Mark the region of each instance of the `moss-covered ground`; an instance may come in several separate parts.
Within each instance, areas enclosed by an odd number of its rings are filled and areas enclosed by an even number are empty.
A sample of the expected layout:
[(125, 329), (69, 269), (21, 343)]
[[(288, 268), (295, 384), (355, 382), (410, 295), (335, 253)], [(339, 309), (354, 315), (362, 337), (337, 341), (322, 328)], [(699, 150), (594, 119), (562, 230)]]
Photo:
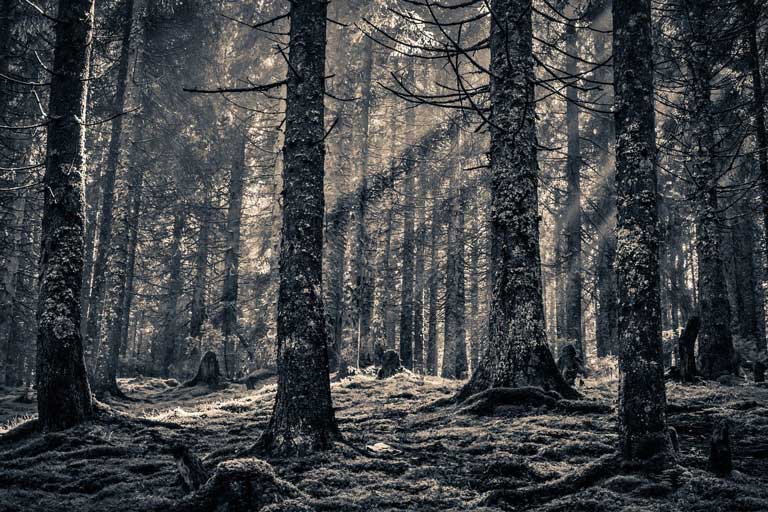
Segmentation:
[[(744, 383), (681, 386), (669, 383), (670, 423), (679, 433), (681, 449), (677, 465), (659, 474), (647, 474), (598, 463), (609, 459), (616, 443), (614, 415), (599, 406), (592, 413), (542, 405), (505, 405), (479, 413), (453, 406), (427, 407), (431, 403), (454, 394), (460, 383), (402, 373), (383, 382), (362, 374), (333, 384), (334, 401), (344, 440), (332, 451), (298, 459), (268, 460), (279, 477), (302, 490), (302, 498), (268, 510), (363, 511), (539, 510), (544, 511), (768, 511), (768, 389)], [(254, 443), (269, 418), (275, 389), (274, 378), (252, 392), (235, 383), (214, 392), (202, 387), (182, 388), (172, 381), (146, 379), (122, 379), (121, 386), (133, 400), (107, 402), (117, 421), (99, 421), (59, 433), (47, 434), (28, 433), (11, 440), (0, 437), (0, 511), (110, 511), (177, 510), (185, 494), (169, 447), (182, 442), (211, 469), (219, 462), (235, 458)], [(733, 423), (735, 470), (729, 478), (719, 478), (707, 472), (708, 442), (713, 423), (724, 416)], [(16, 402), (22, 390), (0, 389), (0, 432), (6, 432), (34, 414), (34, 403)], [(587, 399), (611, 406), (617, 390), (614, 380), (588, 380), (581, 389)], [(594, 473), (571, 491), (557, 491), (559, 483), (590, 472)], [(497, 500), (498, 491), (519, 491), (526, 499)]]

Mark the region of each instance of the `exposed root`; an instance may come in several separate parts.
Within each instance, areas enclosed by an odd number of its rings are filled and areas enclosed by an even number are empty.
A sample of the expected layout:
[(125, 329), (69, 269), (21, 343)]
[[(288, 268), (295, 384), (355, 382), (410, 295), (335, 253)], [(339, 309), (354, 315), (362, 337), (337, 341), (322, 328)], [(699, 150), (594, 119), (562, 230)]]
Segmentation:
[(480, 505), (493, 506), (503, 503), (511, 504), (517, 509), (525, 510), (530, 506), (553, 500), (582, 491), (586, 488), (614, 476), (621, 460), (617, 454), (609, 454), (601, 457), (595, 461), (574, 472), (552, 481), (537, 485), (528, 486), (513, 490), (502, 489), (493, 491), (481, 499)]
[(513, 405), (540, 407), (555, 407), (560, 397), (557, 393), (547, 392), (540, 388), (532, 387), (521, 387), (517, 388), (491, 388), (471, 396), (463, 401), (459, 410), (460, 414), (491, 415), (497, 407)]

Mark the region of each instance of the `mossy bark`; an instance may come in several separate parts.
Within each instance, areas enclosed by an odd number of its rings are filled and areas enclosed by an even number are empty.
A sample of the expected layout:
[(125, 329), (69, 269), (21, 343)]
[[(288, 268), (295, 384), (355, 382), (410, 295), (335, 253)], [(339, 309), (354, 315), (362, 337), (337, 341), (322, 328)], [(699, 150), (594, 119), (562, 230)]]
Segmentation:
[(666, 398), (661, 333), (657, 183), (652, 49), (651, 0), (614, 0), (613, 20), (614, 24), (615, 122), (617, 136), (616, 158), (617, 216), (617, 248), (615, 264), (618, 283), (619, 317), (619, 449), (624, 458), (629, 460), (653, 458), (668, 452), (668, 433), (666, 423)]
[(40, 284), (38, 308), (37, 377), (39, 427), (43, 430), (62, 430), (93, 416), (93, 406), (86, 373), (81, 332), (81, 293), (83, 266), (84, 222), (85, 126), (90, 54), (94, 19), (94, 0), (60, 0), (55, 27), (55, 46), (49, 101), (46, 158), (40, 264)]
[(488, 346), (469, 382), (461, 392), (459, 397), (465, 397), (492, 387), (511, 387), (534, 386), (556, 391), (567, 398), (578, 394), (563, 381), (547, 344), (544, 324), (539, 237), (538, 180), (534, 107), (534, 75), (532, 49), (532, 7), (528, 0), (495, 0), (490, 3), (492, 12), (490, 44), (491, 96), (492, 112), (490, 160), (491, 174), (492, 301), (490, 313)]
[(322, 0), (308, 0), (291, 4), (289, 65), (287, 91), (284, 158), (284, 197), (277, 324), (278, 350), (277, 357), (278, 379), (277, 394), (272, 417), (259, 443), (262, 449), (278, 454), (297, 454), (330, 448), (334, 440), (340, 437), (331, 402), (326, 330), (322, 299), (322, 260), (324, 204), (324, 91), (327, 1)]

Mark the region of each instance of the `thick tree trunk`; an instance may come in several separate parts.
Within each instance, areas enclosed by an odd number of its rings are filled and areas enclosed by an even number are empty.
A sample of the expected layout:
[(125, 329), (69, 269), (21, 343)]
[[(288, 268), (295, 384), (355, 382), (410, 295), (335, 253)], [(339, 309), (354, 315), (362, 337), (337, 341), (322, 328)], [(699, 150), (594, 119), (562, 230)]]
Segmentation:
[(106, 162), (106, 168), (101, 180), (101, 209), (98, 244), (93, 265), (91, 290), (90, 290), (86, 332), (88, 342), (94, 349), (97, 355), (99, 349), (102, 306), (104, 301), (107, 261), (112, 243), (113, 217), (115, 186), (122, 142), (123, 112), (125, 108), (125, 102), (131, 53), (130, 48), (134, 0), (127, 0), (122, 7), (123, 11), (121, 42), (121, 50), (117, 66), (116, 90), (112, 105), (111, 133)]
[(529, 0), (492, 0), (490, 10), (495, 13), (491, 21), (491, 92), (492, 120), (490, 149), (493, 294), (490, 313), (488, 346), (471, 379), (459, 395), (466, 396), (494, 387), (536, 386), (572, 397), (578, 394), (563, 381), (547, 344), (544, 322), (539, 244), (538, 179), (534, 108), (534, 75), (532, 51), (532, 8)]
[(239, 265), (242, 209), (245, 175), (245, 154), (247, 137), (245, 133), (237, 133), (236, 153), (230, 168), (229, 194), (225, 237), (224, 278), (221, 301), (223, 310), (221, 328), (224, 339), (224, 374), (227, 378), (232, 376), (234, 368), (234, 362), (231, 356), (233, 349), (233, 341), (237, 328), (237, 308), (239, 281)]
[[(580, 183), (581, 153), (579, 121), (578, 91), (575, 84), (571, 83), (567, 88), (566, 122), (567, 132), (567, 148), (566, 171), (567, 181), (566, 204), (566, 252), (565, 321), (566, 325), (565, 336), (569, 343), (573, 343), (580, 355), (584, 360), (584, 349), (582, 341), (582, 281), (581, 248), (581, 187)], [(576, 76), (578, 72), (576, 57), (578, 53), (576, 30), (573, 24), (566, 26), (566, 51), (571, 56), (567, 57), (566, 72), (571, 76)]]
[(322, 264), (324, 197), (324, 88), (327, 2), (323, 0), (308, 0), (291, 4), (289, 69), (287, 90), (284, 159), (284, 196), (285, 200), (280, 255), (280, 282), (278, 300), (278, 382), (275, 406), (268, 426), (261, 438), (260, 445), (274, 454), (295, 454), (330, 448), (334, 440), (340, 437), (332, 406), (328, 368), (327, 340), (322, 300)]
[(669, 449), (668, 432), (666, 424), (666, 399), (662, 354), (659, 283), (659, 249), (655, 125), (653, 78), (651, 11), (651, 0), (614, 0), (613, 20), (614, 42), (615, 125), (617, 133), (616, 161), (617, 213), (617, 249), (615, 265), (618, 283), (619, 317), (619, 449), (625, 459), (646, 459), (666, 454)]
[(82, 287), (84, 219), (83, 191), (86, 102), (94, 16), (94, 0), (60, 0), (55, 27), (55, 44), (48, 113), (46, 165), (44, 180), (44, 204), (41, 241), (37, 352), (38, 422), (42, 430), (61, 430), (77, 424), (93, 415), (92, 401), (86, 373), (80, 325), (81, 319), (80, 291)]
[(688, 72), (687, 89), (687, 110), (690, 122), (691, 173), (694, 183), (694, 201), (696, 232), (696, 248), (698, 263), (698, 288), (700, 315), (702, 321), (699, 343), (698, 365), (701, 377), (714, 379), (724, 374), (735, 372), (734, 361), (734, 350), (730, 329), (730, 312), (720, 244), (722, 220), (718, 202), (718, 172), (715, 157), (715, 127), (711, 97), (712, 62), (708, 58), (709, 34), (706, 2), (691, 2), (687, 15), (687, 39), (691, 45), (686, 56)]
[[(760, 13), (754, 0), (743, 0), (743, 4), (745, 19), (745, 24), (749, 47), (748, 62), (752, 77), (755, 124), (755, 135), (760, 173), (762, 219), (764, 232), (768, 234), (768, 132), (766, 127), (765, 110), (765, 94), (761, 66), (761, 58), (758, 41), (758, 26), (760, 18)], [(758, 342), (758, 352), (765, 354), (766, 350), (766, 343), (763, 339)], [(764, 249), (766, 255), (768, 255), (768, 243), (766, 243)], [(765, 262), (768, 263), (768, 257), (766, 256)]]

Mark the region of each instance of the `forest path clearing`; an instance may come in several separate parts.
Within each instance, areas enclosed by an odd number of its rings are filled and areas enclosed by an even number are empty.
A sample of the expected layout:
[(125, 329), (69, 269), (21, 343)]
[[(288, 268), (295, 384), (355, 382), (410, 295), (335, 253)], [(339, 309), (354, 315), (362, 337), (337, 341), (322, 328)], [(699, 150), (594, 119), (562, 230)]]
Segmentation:
[[(495, 489), (513, 489), (542, 484), (573, 473), (614, 450), (614, 414), (569, 414), (543, 407), (502, 406), (486, 416), (458, 412), (458, 408), (446, 407), (431, 411), (416, 409), (455, 392), (460, 382), (401, 374), (382, 382), (360, 375), (332, 385), (339, 426), (346, 440), (333, 451), (290, 460), (270, 460), (277, 473), (309, 496), (306, 504), (318, 511), (418, 510), (500, 510), (480, 505), (482, 498)], [(237, 450), (251, 446), (269, 420), (275, 387), (271, 382), (252, 392), (237, 384), (210, 393), (206, 388), (168, 387), (161, 379), (121, 379), (121, 387), (136, 401), (109, 403), (115, 409), (157, 422), (84, 425), (62, 433), (34, 436), (0, 446), (0, 511), (25, 510), (168, 510), (184, 495), (169, 446), (182, 442), (205, 461), (230, 459)], [(768, 389), (751, 386), (683, 386), (669, 384), (670, 423), (680, 433), (683, 469), (655, 477), (615, 474), (578, 493), (550, 501), (544, 495), (532, 510), (600, 511), (636, 510), (768, 511)], [(729, 417), (734, 426), (736, 473), (729, 479), (719, 479), (705, 472), (712, 423), (720, 417)], [(34, 404), (9, 404), (21, 391), (8, 389), (0, 397), (0, 411), (4, 422), (12, 415), (34, 413)], [(582, 390), (587, 397), (609, 403), (615, 394), (615, 382), (588, 380)]]

